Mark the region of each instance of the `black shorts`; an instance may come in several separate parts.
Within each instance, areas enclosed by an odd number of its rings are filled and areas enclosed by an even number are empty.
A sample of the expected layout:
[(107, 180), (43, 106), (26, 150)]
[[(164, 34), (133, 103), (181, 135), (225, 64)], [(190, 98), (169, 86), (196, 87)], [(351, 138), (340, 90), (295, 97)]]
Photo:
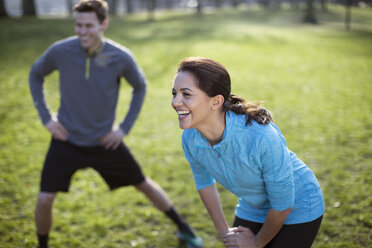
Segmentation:
[(41, 179), (41, 191), (54, 193), (60, 191), (68, 192), (72, 175), (79, 169), (90, 167), (96, 170), (102, 177), (109, 186), (111, 190), (123, 186), (139, 184), (144, 181), (145, 177), (137, 163), (126, 146), (122, 142), (116, 150), (107, 150), (102, 147), (82, 147), (71, 144), (72, 143), (52, 139), (44, 164)]
[[(264, 248), (310, 248), (317, 234), (321, 224), (323, 216), (309, 222), (297, 224), (283, 225), (279, 232)], [(248, 227), (255, 234), (257, 234), (263, 225), (262, 223), (258, 223), (245, 220), (236, 216), (233, 225), (234, 227), (241, 226)]]

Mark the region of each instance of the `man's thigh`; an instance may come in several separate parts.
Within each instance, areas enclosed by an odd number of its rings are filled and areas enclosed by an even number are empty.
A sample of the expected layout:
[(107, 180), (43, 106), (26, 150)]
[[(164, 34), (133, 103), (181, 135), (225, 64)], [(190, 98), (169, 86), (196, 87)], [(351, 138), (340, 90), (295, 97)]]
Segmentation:
[(40, 191), (45, 192), (56, 192), (60, 191), (67, 192), (69, 189), (70, 182), (72, 176), (78, 169), (86, 167), (85, 163), (84, 158), (78, 148), (68, 142), (52, 139), (44, 164), (41, 177)]
[(101, 148), (96, 148), (100, 150), (95, 151), (94, 159), (92, 167), (97, 170), (109, 186), (111, 190), (119, 187), (138, 184), (144, 181), (145, 177), (139, 165), (127, 147), (123, 143), (122, 142), (116, 150), (105, 149)]

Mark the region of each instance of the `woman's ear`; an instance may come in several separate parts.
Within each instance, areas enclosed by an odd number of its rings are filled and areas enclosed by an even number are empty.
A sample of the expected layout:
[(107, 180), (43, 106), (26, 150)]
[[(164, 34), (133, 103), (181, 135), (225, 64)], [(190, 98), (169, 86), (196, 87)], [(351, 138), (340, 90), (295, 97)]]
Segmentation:
[(222, 108), (222, 106), (224, 102), (224, 97), (221, 95), (217, 95), (213, 97), (212, 100), (212, 110), (220, 110), (218, 109)]

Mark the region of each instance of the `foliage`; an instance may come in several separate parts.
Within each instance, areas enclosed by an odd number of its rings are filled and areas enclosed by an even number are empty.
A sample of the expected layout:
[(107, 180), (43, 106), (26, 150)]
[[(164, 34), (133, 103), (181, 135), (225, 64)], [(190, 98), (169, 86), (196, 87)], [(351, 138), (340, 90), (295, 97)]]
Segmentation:
[[(372, 122), (371, 111), (372, 73), (372, 20), (370, 10), (353, 10), (353, 31), (345, 32), (343, 25), (343, 9), (330, 6), (328, 13), (319, 13), (319, 26), (299, 25), (303, 13), (296, 11), (251, 10), (247, 11), (222, 11), (197, 17), (189, 14), (161, 13), (156, 15), (156, 21), (148, 22), (145, 14), (112, 19), (106, 36), (130, 48), (145, 72), (149, 82), (148, 94), (141, 114), (129, 136), (125, 140), (146, 173), (164, 188), (178, 209), (205, 240), (206, 247), (222, 247), (194, 187), (191, 173), (183, 156), (176, 114), (170, 107), (172, 80), (179, 61), (187, 56), (204, 56), (218, 60), (229, 69), (233, 82), (233, 92), (250, 100), (264, 100), (266, 105), (273, 113), (291, 149), (312, 168), (321, 183), (326, 203), (326, 214), (314, 248), (341, 247), (371, 247), (372, 207), (371, 172)], [(50, 136), (41, 125), (29, 93), (27, 79), (31, 64), (52, 42), (73, 34), (73, 20), (21, 18), (0, 20), (0, 82), (0, 247), (36, 247), (36, 241), (33, 214), (41, 168)], [(164, 248), (179, 247), (174, 225), (150, 204), (146, 198), (132, 188), (123, 188), (109, 193), (106, 185), (94, 170), (79, 171), (74, 177), (69, 194), (59, 194), (54, 207), (55, 220), (50, 242), (53, 247), (159, 247)], [(46, 89), (47, 99), (54, 112), (58, 106), (58, 75), (54, 73), (47, 78)], [(220, 188), (221, 197), (228, 221), (232, 223), (236, 201), (233, 195)], [(117, 117), (123, 119), (130, 97), (130, 88), (123, 82)]]

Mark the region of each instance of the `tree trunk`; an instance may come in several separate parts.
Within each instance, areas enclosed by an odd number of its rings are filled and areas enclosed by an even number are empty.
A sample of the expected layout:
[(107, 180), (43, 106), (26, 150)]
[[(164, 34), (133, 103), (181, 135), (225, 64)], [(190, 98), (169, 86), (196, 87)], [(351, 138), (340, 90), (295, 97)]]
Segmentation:
[(197, 10), (197, 14), (202, 14), (203, 10), (203, 0), (197, 0), (197, 4), (196, 8)]
[(222, 6), (222, 0), (214, 0), (215, 4), (216, 9), (217, 8), (221, 8)]
[(306, 0), (306, 6), (305, 15), (303, 21), (306, 23), (316, 24), (317, 22), (315, 15), (314, 2), (314, 0)]
[(148, 14), (148, 20), (150, 20), (150, 21), (154, 19), (154, 13), (156, 6), (156, 0), (147, 0), (146, 2), (146, 6)]
[(319, 1), (321, 2), (321, 9), (323, 12), (327, 12), (328, 11), (327, 4), (327, 0), (323, 0)]
[(348, 31), (351, 30), (351, 12), (352, 0), (348, 0), (346, 1), (345, 10), (346, 10), (345, 17), (345, 26)]
[(299, 9), (299, 4), (298, 0), (290, 0), (290, 5), (292, 9)]
[(133, 0), (126, 0), (126, 12), (129, 14), (134, 12), (133, 4)]
[(117, 15), (117, 9), (118, 1), (116, 0), (108, 0), (107, 2), (109, 6), (109, 13), (112, 15)]
[(36, 10), (34, 0), (22, 0), (23, 15), (26, 16), (36, 16)]
[(165, 3), (166, 8), (168, 9), (172, 9), (173, 7), (174, 1), (172, 0), (166, 0)]
[(261, 6), (266, 9), (268, 8), (270, 4), (270, 0), (261, 0), (260, 3)]
[(73, 0), (67, 0), (67, 7), (69, 15), (69, 17), (72, 17), (73, 13), (73, 7), (74, 5)]
[(0, 18), (4, 17), (8, 17), (5, 6), (5, 0), (0, 0)]
[(235, 8), (237, 8), (240, 3), (240, 0), (232, 0), (232, 6)]

